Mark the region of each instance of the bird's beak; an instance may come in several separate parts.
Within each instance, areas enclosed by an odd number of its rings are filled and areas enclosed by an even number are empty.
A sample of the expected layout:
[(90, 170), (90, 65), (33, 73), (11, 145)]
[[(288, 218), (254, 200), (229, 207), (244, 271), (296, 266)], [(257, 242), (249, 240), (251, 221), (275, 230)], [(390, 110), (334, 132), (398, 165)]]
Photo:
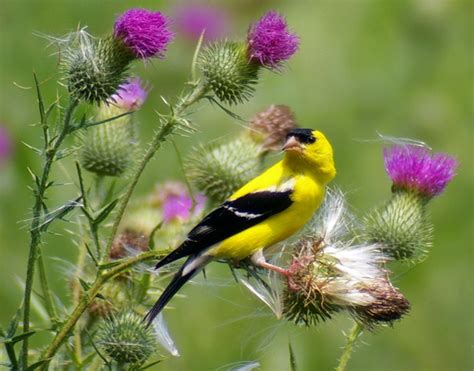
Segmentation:
[(287, 151), (298, 152), (302, 152), (302, 148), (303, 149), (301, 144), (294, 136), (290, 136), (286, 141), (282, 149), (282, 151), (289, 152)]

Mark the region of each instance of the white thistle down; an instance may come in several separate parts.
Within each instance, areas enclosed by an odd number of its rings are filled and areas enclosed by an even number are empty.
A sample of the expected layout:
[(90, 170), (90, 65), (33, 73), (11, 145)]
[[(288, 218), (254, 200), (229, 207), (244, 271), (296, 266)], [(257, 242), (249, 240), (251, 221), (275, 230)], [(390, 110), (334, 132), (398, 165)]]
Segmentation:
[(162, 313), (160, 313), (153, 322), (154, 333), (157, 342), (167, 351), (173, 356), (177, 357), (181, 356), (170, 334)]
[(356, 243), (353, 234), (355, 227), (354, 217), (348, 212), (342, 192), (330, 189), (321, 207), (309, 225), (304, 236), (298, 241), (289, 270), (288, 286), (284, 294), (284, 314), (288, 319), (309, 325), (331, 317), (333, 313), (343, 310), (348, 310), (359, 319), (366, 322), (375, 321), (390, 321), (398, 318), (408, 310), (408, 302), (389, 282), (383, 265), (388, 259), (382, 253), (379, 245), (365, 242)]

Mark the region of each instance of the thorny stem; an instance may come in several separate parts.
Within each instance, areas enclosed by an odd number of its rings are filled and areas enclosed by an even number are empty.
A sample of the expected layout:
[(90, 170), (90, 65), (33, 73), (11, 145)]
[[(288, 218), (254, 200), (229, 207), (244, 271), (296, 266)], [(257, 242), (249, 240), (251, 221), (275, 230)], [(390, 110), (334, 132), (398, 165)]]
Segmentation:
[[(35, 264), (38, 256), (38, 251), (41, 241), (41, 236), (43, 231), (41, 228), (41, 218), (45, 193), (46, 191), (51, 168), (59, 148), (65, 138), (69, 132), (72, 115), (78, 104), (78, 100), (71, 100), (65, 112), (63, 126), (59, 135), (54, 141), (52, 147), (46, 149), (45, 155), (45, 161), (41, 177), (34, 192), (35, 198), (35, 202), (33, 208), (33, 216), (30, 228), (30, 234), (29, 255), (27, 265), (24, 298), (23, 325), (23, 332), (26, 333), (30, 331), (30, 316), (31, 296), (33, 285), (35, 268)], [(26, 369), (28, 362), (29, 337), (24, 337), (20, 359), (20, 365), (22, 369)]]
[(104, 256), (104, 260), (108, 258), (113, 243), (126, 208), (140, 177), (149, 161), (151, 160), (160, 147), (162, 142), (173, 132), (174, 126), (178, 123), (177, 119), (187, 108), (201, 99), (207, 93), (207, 86), (199, 82), (190, 93), (179, 102), (169, 118), (165, 121), (160, 129), (156, 133), (152, 141), (149, 145), (139, 164), (131, 178), (130, 183), (125, 193), (122, 197), (118, 205), (117, 212), (110, 235), (108, 239)]
[(349, 360), (353, 351), (355, 343), (360, 335), (362, 334), (363, 328), (361, 324), (357, 322), (355, 322), (349, 334), (348, 333), (346, 344), (343, 350), (343, 352), (339, 360), (339, 363), (335, 371), (345, 371)]
[(41, 358), (46, 362), (42, 367), (42, 369), (47, 369), (47, 361), (53, 357), (59, 348), (73, 329), (80, 317), (97, 295), (104, 283), (118, 274), (136, 264), (144, 261), (161, 257), (167, 254), (170, 251), (164, 250), (160, 251), (151, 251), (140, 254), (124, 260), (119, 264), (101, 272), (100, 272), (92, 285), (82, 296), (79, 301), (79, 302), (71, 314), (63, 323), (59, 331), (49, 346), (44, 352)]

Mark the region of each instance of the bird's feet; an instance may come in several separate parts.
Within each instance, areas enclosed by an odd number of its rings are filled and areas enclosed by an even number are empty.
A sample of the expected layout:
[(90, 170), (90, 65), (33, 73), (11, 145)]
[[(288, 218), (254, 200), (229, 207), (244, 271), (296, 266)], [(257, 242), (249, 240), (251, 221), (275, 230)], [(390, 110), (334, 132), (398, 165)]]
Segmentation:
[(289, 270), (272, 264), (267, 262), (263, 254), (262, 250), (258, 250), (253, 256), (252, 254), (251, 260), (253, 264), (259, 267), (273, 271), (278, 273), (288, 278), (291, 274)]

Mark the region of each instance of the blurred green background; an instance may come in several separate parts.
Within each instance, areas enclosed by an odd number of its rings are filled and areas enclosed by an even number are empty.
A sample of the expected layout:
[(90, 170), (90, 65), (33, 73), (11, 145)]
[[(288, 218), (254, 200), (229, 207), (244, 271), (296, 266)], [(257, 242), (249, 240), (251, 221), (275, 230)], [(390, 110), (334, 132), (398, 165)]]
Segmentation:
[[(458, 174), (444, 195), (430, 204), (435, 230), (435, 243), (428, 259), (417, 267), (398, 269), (395, 282), (412, 303), (411, 313), (395, 326), (364, 335), (350, 364), (350, 370), (469, 370), (473, 368), (473, 236), (472, 109), (473, 57), (472, 36), (473, 7), (471, 2), (448, 0), (379, 1), (360, 0), (268, 1), (236, 0), (210, 3), (227, 10), (232, 21), (229, 25), (231, 37), (244, 37), (249, 24), (271, 8), (284, 13), (290, 25), (301, 37), (301, 49), (281, 74), (264, 72), (254, 98), (234, 110), (246, 118), (274, 103), (291, 105), (301, 126), (322, 129), (333, 143), (338, 171), (336, 184), (348, 193), (351, 204), (362, 213), (389, 197), (390, 184), (384, 172), (378, 133), (426, 141), (434, 150), (454, 154), (460, 161)], [(34, 32), (61, 36), (81, 25), (87, 25), (92, 34), (100, 35), (109, 32), (117, 14), (133, 6), (145, 7), (173, 14), (176, 1), (24, 1), (2, 0), (0, 15), (0, 125), (7, 128), (13, 141), (13, 154), (0, 164), (0, 320), (3, 325), (13, 314), (21, 299), (19, 280), (25, 277), (28, 234), (22, 221), (28, 219), (32, 197), (27, 188), (31, 181), (27, 167), (38, 170), (41, 161), (21, 143), (41, 144), (40, 129), (30, 126), (38, 121), (36, 98), (31, 86), (33, 69), (44, 82), (43, 93), (48, 101), (65, 91), (56, 81), (61, 78), (52, 48)], [(220, 266), (209, 268), (208, 280), (227, 285), (190, 285), (183, 290), (187, 298), (175, 300), (175, 309), (166, 313), (169, 326), (182, 355), (165, 361), (157, 370), (215, 370), (235, 362), (259, 361), (263, 370), (289, 370), (288, 341), (292, 343), (300, 370), (329, 370), (335, 366), (350, 322), (343, 317), (307, 330), (274, 320), (247, 291), (233, 282), (228, 270)], [(135, 65), (134, 72), (152, 85), (148, 101), (138, 115), (143, 140), (149, 137), (157, 122), (154, 110), (161, 108), (160, 95), (172, 98), (180, 91), (188, 73), (194, 45), (179, 33), (166, 59)], [(215, 107), (203, 105), (194, 116), (198, 134), (176, 140), (184, 155), (195, 144), (241, 131), (240, 124)], [(67, 236), (46, 236), (44, 248), (55, 292), (64, 297), (68, 296), (66, 278), (51, 257), (73, 259), (76, 250)], [(157, 181), (182, 178), (174, 151), (169, 144), (159, 152), (139, 184), (137, 195), (150, 191)], [(50, 203), (58, 203), (75, 190), (71, 186), (52, 191)], [(59, 233), (65, 225), (58, 223), (54, 230)]]

